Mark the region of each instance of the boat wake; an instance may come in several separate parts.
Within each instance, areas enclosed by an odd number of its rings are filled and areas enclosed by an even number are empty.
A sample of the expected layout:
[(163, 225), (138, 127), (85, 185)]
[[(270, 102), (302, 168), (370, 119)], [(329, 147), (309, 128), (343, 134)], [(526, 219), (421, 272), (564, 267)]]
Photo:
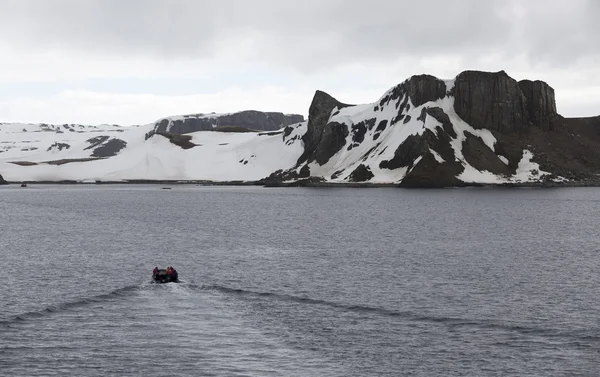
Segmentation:
[(88, 305), (98, 303), (109, 301), (129, 295), (143, 288), (146, 284), (140, 285), (133, 285), (122, 287), (106, 293), (88, 297), (81, 298), (76, 300), (48, 306), (43, 309), (21, 313), (3, 321), (0, 321), (0, 326), (4, 326), (37, 318), (42, 318), (53, 314)]
[(217, 291), (225, 294), (251, 298), (261, 298), (296, 303), (302, 305), (316, 305), (331, 308), (345, 312), (353, 312), (357, 314), (374, 315), (402, 319), (406, 321), (433, 323), (444, 325), (456, 331), (461, 328), (477, 328), (485, 330), (498, 330), (506, 332), (512, 332), (535, 337), (562, 339), (572, 342), (576, 346), (583, 348), (600, 348), (600, 332), (591, 332), (587, 329), (577, 330), (561, 330), (550, 328), (546, 328), (499, 320), (475, 319), (440, 316), (419, 313), (412, 311), (404, 311), (370, 306), (350, 304), (273, 292), (261, 292), (217, 285), (190, 285), (192, 289), (208, 290)]

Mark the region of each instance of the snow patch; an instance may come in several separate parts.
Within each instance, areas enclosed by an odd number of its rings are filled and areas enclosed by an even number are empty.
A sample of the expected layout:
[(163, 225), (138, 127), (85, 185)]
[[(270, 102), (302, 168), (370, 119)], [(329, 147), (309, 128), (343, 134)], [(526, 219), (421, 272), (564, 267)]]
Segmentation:
[(443, 80), (445, 83), (446, 87), (446, 91), (447, 93), (451, 91), (454, 88), (456, 79), (455, 78), (453, 79), (447, 80)]
[(504, 183), (506, 180), (488, 171), (480, 171), (468, 164), (463, 164), (465, 170), (459, 175), (456, 177), (460, 180), (467, 183), (474, 183), (497, 184)]
[(540, 170), (539, 164), (532, 161), (533, 153), (526, 149), (523, 151), (523, 155), (519, 163), (515, 175), (511, 176), (511, 181), (516, 182), (529, 182), (538, 180), (542, 177), (551, 173)]
[(509, 160), (505, 157), (501, 155), (497, 155), (497, 156), (505, 165), (509, 165)]

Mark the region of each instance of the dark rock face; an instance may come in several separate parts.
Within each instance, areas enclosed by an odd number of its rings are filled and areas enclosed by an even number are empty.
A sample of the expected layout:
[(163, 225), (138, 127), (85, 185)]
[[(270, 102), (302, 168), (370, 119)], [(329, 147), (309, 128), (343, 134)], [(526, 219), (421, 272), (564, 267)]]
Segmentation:
[(431, 75), (416, 75), (393, 88), (380, 101), (373, 111), (377, 111), (394, 101), (404, 98), (402, 102), (396, 102), (396, 106), (400, 114), (409, 109), (408, 100), (412, 102), (413, 106), (418, 107), (429, 101), (435, 101), (446, 96), (447, 91), (445, 82)]
[(64, 149), (70, 149), (70, 145), (65, 143), (54, 142), (50, 147), (48, 147), (47, 151), (51, 151), (53, 149), (57, 149), (60, 151)]
[(111, 157), (116, 155), (123, 149), (127, 146), (126, 142), (120, 139), (113, 138), (102, 144), (96, 148), (95, 148), (91, 156), (94, 157), (103, 157), (101, 158)]
[(459, 163), (439, 164), (435, 159), (431, 153), (426, 153), (423, 158), (405, 177), (398, 186), (408, 188), (435, 188), (452, 187), (465, 186), (465, 183), (455, 177), (460, 174), (464, 168)]
[(350, 182), (365, 182), (373, 178), (374, 176), (370, 169), (361, 163), (354, 171), (350, 174), (349, 179)]
[(388, 122), (387, 120), (382, 120), (378, 125), (373, 136), (373, 140), (377, 140), (382, 132), (387, 128)]
[(282, 128), (286, 126), (304, 121), (304, 116), (295, 114), (286, 114), (275, 112), (263, 112), (250, 110), (232, 114), (210, 117), (210, 114), (183, 115), (182, 119), (171, 119), (167, 118), (156, 121), (154, 129), (155, 132), (168, 132), (172, 134), (182, 134), (200, 131), (209, 131), (219, 127), (227, 126), (240, 127), (252, 130), (261, 131), (274, 131)]
[(109, 139), (109, 136), (96, 136), (98, 137), (91, 138), (85, 141), (91, 145), (87, 147), (83, 149), (85, 150), (91, 149), (95, 148), (103, 143)]
[(413, 162), (420, 156), (427, 151), (428, 147), (427, 139), (431, 136), (429, 131), (421, 135), (411, 135), (401, 144), (397, 148), (392, 159), (381, 161), (379, 165), (380, 169), (386, 169), (393, 170), (405, 167), (412, 167)]
[(417, 75), (412, 77), (406, 82), (407, 92), (414, 107), (417, 107), (429, 101), (434, 101), (446, 97), (446, 86), (445, 82), (431, 75)]
[(307, 131), (302, 138), (305, 145), (305, 150), (298, 160), (297, 165), (307, 161), (317, 160), (321, 165), (327, 162), (331, 156), (338, 152), (345, 143), (345, 137), (349, 134), (348, 126), (339, 124), (328, 124), (332, 112), (336, 107), (339, 109), (350, 106), (340, 102), (326, 93), (321, 91), (316, 91), (309, 109), (309, 118)]
[(452, 92), (455, 98), (454, 108), (457, 114), (466, 122), (476, 129), (487, 129), (500, 132), (514, 132), (522, 130), (530, 125), (529, 111), (526, 98), (521, 89), (518, 82), (510, 77), (503, 71), (494, 73), (474, 71), (466, 71), (459, 74), (456, 78)]
[(3, 178), (1, 174), (0, 175), (0, 185), (5, 185), (9, 183)]
[(94, 157), (102, 157), (102, 158), (115, 156), (123, 149), (127, 146), (127, 143), (121, 139), (113, 138), (112, 139), (108, 136), (102, 135), (87, 140), (85, 141), (91, 145), (83, 149), (86, 150), (93, 149), (91, 156)]
[(146, 135), (146, 140), (155, 135), (159, 135), (164, 137), (168, 139), (171, 143), (180, 147), (184, 149), (190, 149), (199, 145), (191, 142), (192, 136), (188, 135), (178, 134), (174, 134), (160, 131), (156, 132), (152, 131)]
[(510, 175), (516, 173), (516, 168), (512, 170), (498, 158), (496, 154), (478, 137), (468, 132), (465, 132), (466, 139), (463, 143), (462, 147), (462, 151), (466, 161), (476, 169), (482, 171), (486, 170), (497, 175)]
[(558, 123), (559, 119), (556, 108), (554, 89), (552, 88), (546, 83), (542, 81), (537, 81), (523, 80), (518, 82), (519, 86), (524, 94), (527, 101), (527, 108), (531, 121), (537, 126), (545, 130), (553, 130)]
[(452, 138), (456, 138), (457, 135), (451, 122), (448, 115), (439, 107), (431, 107), (422, 110), (426, 114), (421, 113), (422, 120), (425, 121), (425, 115), (428, 115), (432, 117), (442, 124), (444, 131), (449, 134)]
[(346, 138), (349, 134), (348, 126), (337, 122), (333, 122), (326, 125), (328, 126), (323, 130), (321, 142), (317, 146), (313, 154), (313, 159), (321, 165), (326, 164), (329, 160), (332, 157), (346, 145)]

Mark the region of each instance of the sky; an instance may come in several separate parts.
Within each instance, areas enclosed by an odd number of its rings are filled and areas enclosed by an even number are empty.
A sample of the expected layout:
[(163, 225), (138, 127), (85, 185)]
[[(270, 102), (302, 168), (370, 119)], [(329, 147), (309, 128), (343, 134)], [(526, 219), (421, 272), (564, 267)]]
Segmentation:
[(385, 91), (413, 75), (427, 73), (447, 80), (464, 70), (505, 71), (515, 79), (544, 80), (555, 89), (558, 111), (565, 116), (600, 116), (600, 1), (592, 0), (419, 0), (326, 0), (281, 1), (276, 0), (0, 0), (0, 122), (29, 122), (133, 125), (149, 123), (169, 115), (214, 112), (232, 112), (250, 109), (307, 115), (315, 90), (323, 90), (345, 103), (368, 103), (376, 101)]

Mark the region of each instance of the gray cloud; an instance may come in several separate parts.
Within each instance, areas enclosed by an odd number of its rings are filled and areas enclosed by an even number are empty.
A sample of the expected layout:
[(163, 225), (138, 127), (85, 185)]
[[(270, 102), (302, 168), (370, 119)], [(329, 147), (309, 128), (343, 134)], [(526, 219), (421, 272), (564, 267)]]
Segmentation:
[(224, 54), (241, 59), (262, 60), (286, 65), (305, 72), (328, 70), (346, 64), (445, 55), (454, 55), (468, 61), (492, 54), (510, 57), (521, 53), (530, 63), (561, 67), (600, 55), (600, 44), (594, 40), (600, 33), (600, 4), (595, 0), (549, 1), (483, 1), (479, 0), (403, 1), (374, 0), (369, 2), (335, 0), (321, 1), (305, 0), (296, 4), (284, 1), (246, 0), (197, 1), (193, 0), (60, 0), (48, 1), (26, 0), (5, 0), (0, 2), (0, 43), (38, 50), (72, 50), (105, 54), (158, 57), (165, 59), (214, 59)]

